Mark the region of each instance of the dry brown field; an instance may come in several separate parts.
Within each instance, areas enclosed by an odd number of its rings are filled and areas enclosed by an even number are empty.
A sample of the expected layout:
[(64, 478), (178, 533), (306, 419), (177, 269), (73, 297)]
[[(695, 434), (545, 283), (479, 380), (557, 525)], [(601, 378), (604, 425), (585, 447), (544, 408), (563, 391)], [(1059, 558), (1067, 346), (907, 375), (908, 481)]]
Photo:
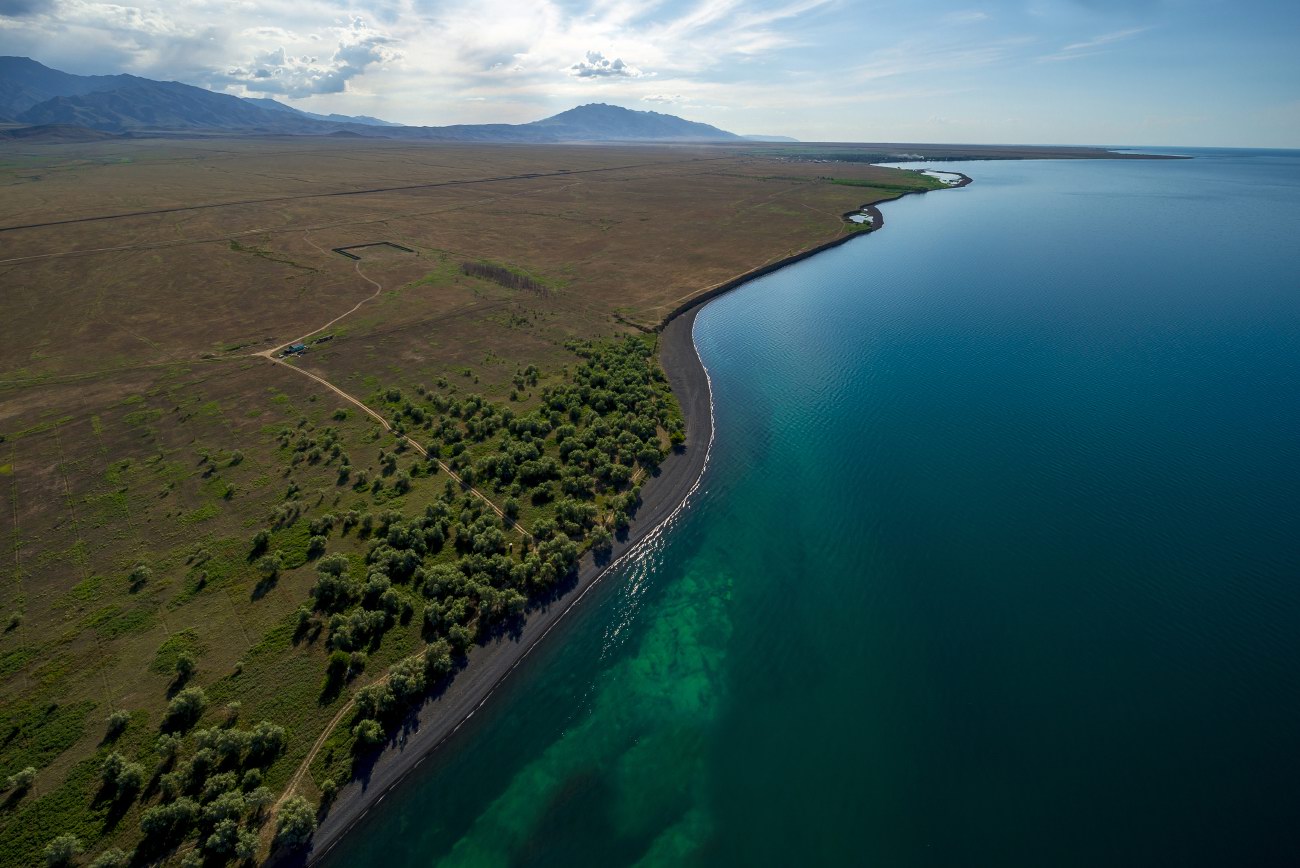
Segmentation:
[[(386, 389), (424, 387), (508, 402), (518, 370), (536, 364), (544, 384), (560, 380), (577, 359), (564, 342), (652, 328), (681, 302), (729, 278), (852, 232), (841, 214), (923, 183), (914, 176), (857, 163), (790, 161), (757, 149), (692, 146), (477, 146), (289, 138), (123, 141), (73, 145), (0, 145), (0, 614), (0, 780), (30, 765), (38, 774), (29, 792), (0, 794), (0, 865), (27, 865), (53, 836), (70, 829), (88, 843), (132, 846), (137, 806), (120, 816), (95, 798), (99, 763), (110, 749), (151, 759), (155, 729), (176, 683), (169, 668), (178, 647), (197, 655), (196, 683), (214, 699), (207, 721), (223, 721), (233, 700), (243, 723), (267, 719), (286, 727), (289, 749), (265, 774), (273, 789), (284, 785), (342, 699), (321, 696), (322, 646), (291, 640), (293, 619), (315, 578), (306, 562), (307, 520), (329, 512), (383, 510), (383, 498), (338, 483), (335, 465), (296, 461), (279, 432), (335, 430), (354, 467), (376, 475), (379, 449), (394, 449), (395, 439), (323, 386), (257, 354), (303, 337), (332, 335), (294, 363), (367, 402)], [(304, 519), (275, 533), (286, 567), (269, 582), (248, 558), (249, 540), (294, 484)], [(461, 273), (465, 261), (501, 265), (532, 278), (536, 289), (515, 289)], [(369, 664), (375, 672), (417, 646), (418, 629), (395, 630)], [(445, 483), (438, 476), (417, 478), (403, 508), (421, 508)], [(117, 741), (106, 737), (105, 719), (118, 708), (132, 713), (132, 723)], [(345, 535), (331, 541), (332, 551), (361, 551), (361, 543)], [(830, 184), (830, 177), (879, 182), (879, 188)], [(355, 248), (352, 260), (332, 249), (377, 242), (403, 246)], [(134, 587), (127, 576), (140, 563), (152, 574)], [(540, 385), (514, 396), (526, 408)]]

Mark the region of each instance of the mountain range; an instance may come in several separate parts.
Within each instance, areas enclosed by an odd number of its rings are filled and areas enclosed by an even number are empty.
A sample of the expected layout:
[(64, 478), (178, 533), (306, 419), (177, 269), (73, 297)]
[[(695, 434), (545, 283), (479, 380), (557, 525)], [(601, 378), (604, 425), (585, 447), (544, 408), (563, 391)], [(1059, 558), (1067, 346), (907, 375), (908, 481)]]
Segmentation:
[[(51, 69), (27, 57), (0, 57), (0, 122), (55, 130), (51, 135), (66, 142), (76, 129), (99, 132), (87, 138), (109, 134), (202, 133), (231, 132), (240, 134), (377, 136), (411, 139), (499, 142), (648, 141), (675, 142), (742, 141), (746, 138), (709, 125), (651, 111), (637, 111), (605, 104), (584, 105), (528, 124), (486, 124), (427, 127), (398, 125), (367, 116), (324, 115), (302, 111), (270, 99), (236, 97), (177, 82), (158, 81), (127, 74), (82, 76)], [(41, 131), (10, 130), (4, 137), (38, 139)]]

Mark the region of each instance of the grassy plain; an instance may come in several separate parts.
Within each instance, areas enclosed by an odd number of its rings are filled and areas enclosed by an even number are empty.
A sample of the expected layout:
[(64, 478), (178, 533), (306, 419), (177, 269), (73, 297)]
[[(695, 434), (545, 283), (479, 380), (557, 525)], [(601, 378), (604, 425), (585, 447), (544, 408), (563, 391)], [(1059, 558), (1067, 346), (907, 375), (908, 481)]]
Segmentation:
[[(213, 139), (0, 147), (0, 502), (0, 779), (35, 767), (32, 786), (0, 794), (0, 865), (33, 865), (50, 839), (70, 831), (95, 853), (108, 843), (132, 848), (141, 805), (157, 803), (158, 778), (125, 807), (103, 797), (98, 768), (113, 750), (154, 769), (157, 729), (171, 696), (182, 686), (174, 662), (184, 652), (198, 661), (193, 677), (212, 699), (203, 724), (269, 720), (285, 728), (287, 748), (262, 774), (273, 791), (282, 789), (350, 692), (323, 693), (324, 639), (298, 635), (296, 615), (316, 578), (308, 557), (309, 523), (328, 513), (422, 512), (445, 489), (446, 474), (427, 475), (412, 452), (399, 452), (399, 470), (414, 471), (409, 493), (340, 484), (337, 460), (304, 460), (293, 439), (336, 439), (355, 471), (381, 477), (380, 452), (398, 452), (397, 439), (322, 385), (255, 354), (311, 334), (333, 336), (293, 362), (388, 414), (387, 390), (456, 399), (475, 394), (519, 414), (537, 406), (542, 389), (565, 382), (581, 361), (565, 343), (650, 330), (682, 301), (746, 271), (855, 231), (840, 216), (864, 203), (936, 185), (928, 179), (854, 162), (829, 165), (744, 149), (689, 146), (468, 146), (349, 140)], [(420, 645), (419, 612), (372, 651), (365, 672), (376, 673)], [(285, 565), (270, 579), (250, 555), (250, 538), (267, 527)], [(463, 273), (464, 262), (499, 266), (529, 278), (524, 290)], [(336, 528), (328, 534), (330, 551), (361, 557), (366, 541)], [(132, 715), (123, 734), (108, 736), (105, 719), (117, 709)], [(270, 518), (289, 498), (302, 516), (277, 524)], [(355, 261), (331, 249), (382, 241), (404, 246), (354, 249)], [(523, 526), (551, 516), (525, 503)], [(528, 365), (540, 369), (537, 383), (518, 381)]]

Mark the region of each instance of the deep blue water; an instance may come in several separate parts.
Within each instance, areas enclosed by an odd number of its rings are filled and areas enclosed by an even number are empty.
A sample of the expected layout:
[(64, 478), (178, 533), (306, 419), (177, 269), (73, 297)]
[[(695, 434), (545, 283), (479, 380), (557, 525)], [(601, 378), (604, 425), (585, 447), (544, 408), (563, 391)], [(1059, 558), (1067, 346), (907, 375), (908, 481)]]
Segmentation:
[(759, 280), (710, 304), (697, 319), (696, 340), (715, 387), (717, 437), (705, 486), (668, 535), (642, 559), (612, 576), (516, 674), (452, 745), (435, 756), (334, 852), (331, 865), (576, 865), (1199, 866), (1300, 864), (1300, 152), (1198, 152), (1192, 161), (978, 163), (936, 166), (969, 173), (976, 184), (886, 205), (886, 229)]

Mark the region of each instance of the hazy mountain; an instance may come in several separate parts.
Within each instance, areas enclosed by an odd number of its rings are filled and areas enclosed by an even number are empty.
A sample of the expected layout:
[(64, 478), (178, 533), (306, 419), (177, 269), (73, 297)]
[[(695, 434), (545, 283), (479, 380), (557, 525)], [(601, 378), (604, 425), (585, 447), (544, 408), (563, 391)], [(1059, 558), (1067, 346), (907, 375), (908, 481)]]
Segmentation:
[(317, 122), (289, 114), (270, 111), (250, 104), (239, 98), (179, 83), (135, 79), (126, 85), (106, 91), (98, 91), (72, 96), (59, 96), (31, 107), (17, 116), (17, 121), (33, 124), (72, 124), (103, 130), (147, 129), (158, 130), (228, 129), (288, 132), (311, 132)]
[(338, 123), (352, 123), (370, 126), (391, 127), (398, 127), (403, 125), (368, 116), (351, 116), (333, 113), (327, 115), (310, 112), (290, 106), (269, 98), (260, 98), (244, 97), (245, 101), (266, 109), (291, 113), (317, 120)]
[(600, 103), (580, 106), (525, 126), (545, 130), (561, 139), (600, 140), (643, 140), (710, 141), (739, 140), (740, 136), (709, 125), (651, 111), (638, 111)]
[(33, 106), (55, 97), (80, 95), (98, 90), (109, 90), (139, 79), (129, 75), (77, 76), (49, 68), (29, 58), (4, 56), (0, 60), (0, 117), (12, 119)]
[(59, 125), (39, 125), (0, 130), (0, 139), (14, 141), (54, 143), (76, 143), (118, 138), (112, 133), (77, 126)]
[(796, 143), (800, 140), (791, 137), (774, 135), (741, 135), (742, 138), (749, 141), (760, 142)]
[(441, 127), (414, 127), (390, 124), (375, 118), (311, 114), (270, 99), (240, 98), (177, 82), (161, 82), (129, 75), (77, 76), (53, 70), (27, 58), (0, 57), (0, 116), (27, 125), (59, 128), (58, 136), (70, 136), (69, 126), (115, 133), (177, 131), (223, 131), (266, 134), (380, 136), (407, 139), (497, 142), (632, 141), (744, 141), (738, 136), (715, 127), (652, 111), (639, 111), (603, 104), (584, 105), (532, 123), (456, 125)]

